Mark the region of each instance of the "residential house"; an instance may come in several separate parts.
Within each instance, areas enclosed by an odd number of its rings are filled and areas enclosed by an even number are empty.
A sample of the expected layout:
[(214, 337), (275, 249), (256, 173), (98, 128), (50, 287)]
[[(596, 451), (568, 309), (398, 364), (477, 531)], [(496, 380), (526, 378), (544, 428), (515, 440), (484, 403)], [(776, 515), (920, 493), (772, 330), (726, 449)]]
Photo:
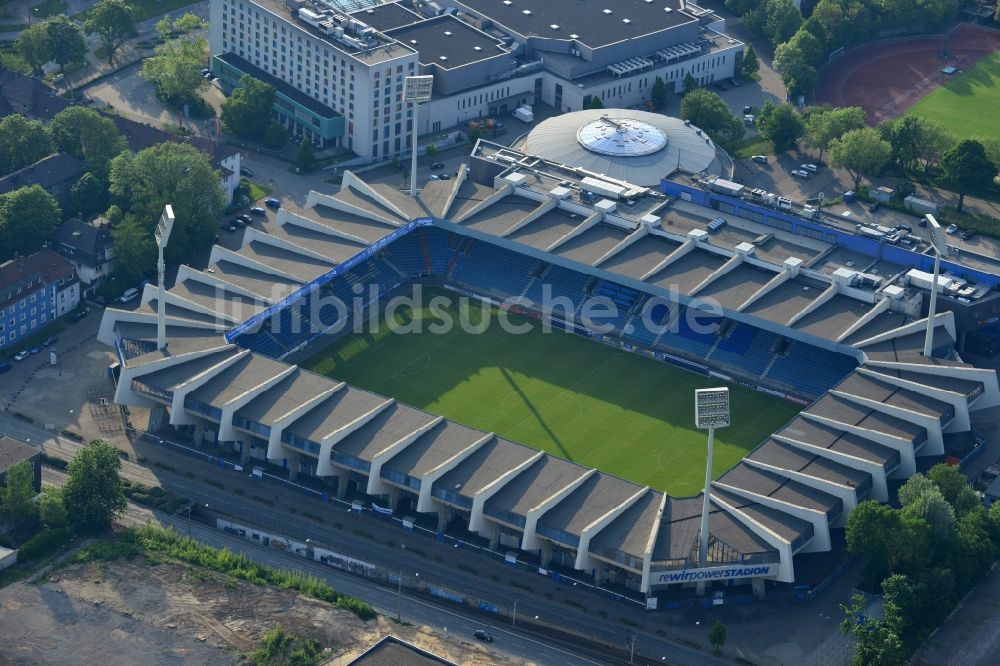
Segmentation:
[(52, 247), (64, 257), (74, 266), (81, 281), (86, 284), (85, 293), (92, 290), (114, 272), (115, 248), (108, 221), (101, 217), (90, 223), (73, 218), (59, 226), (52, 236)]
[(33, 472), (33, 488), (37, 494), (41, 489), (41, 449), (10, 436), (0, 436), (0, 487), (5, 486), (8, 470), (15, 465), (26, 461)]
[(0, 194), (8, 193), (23, 187), (37, 184), (53, 196), (64, 213), (71, 212), (70, 192), (72, 187), (85, 171), (84, 162), (72, 155), (63, 152), (45, 157), (26, 167), (0, 178)]
[(16, 258), (0, 264), (0, 350), (17, 344), (41, 330), (57, 318), (74, 310), (80, 302), (80, 282), (73, 265), (56, 252), (46, 247), (29, 256)]

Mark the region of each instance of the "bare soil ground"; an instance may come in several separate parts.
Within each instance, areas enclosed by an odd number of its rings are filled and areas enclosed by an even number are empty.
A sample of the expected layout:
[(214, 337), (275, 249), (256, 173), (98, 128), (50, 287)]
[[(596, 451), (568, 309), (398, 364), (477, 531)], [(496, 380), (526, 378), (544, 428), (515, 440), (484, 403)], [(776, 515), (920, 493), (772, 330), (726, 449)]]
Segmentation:
[(98, 664), (102, 666), (145, 664), (176, 664), (223, 665), (240, 663), (240, 655), (250, 652), (265, 632), (279, 622), (295, 636), (314, 638), (330, 650), (330, 657), (355, 655), (389, 633), (460, 663), (476, 666), (515, 662), (458, 638), (443, 640), (422, 627), (400, 626), (384, 618), (363, 622), (351, 613), (289, 591), (261, 587), (188, 566), (165, 563), (150, 565), (141, 557), (133, 561), (99, 562), (67, 565), (34, 584), (19, 582), (0, 590), (0, 664)]

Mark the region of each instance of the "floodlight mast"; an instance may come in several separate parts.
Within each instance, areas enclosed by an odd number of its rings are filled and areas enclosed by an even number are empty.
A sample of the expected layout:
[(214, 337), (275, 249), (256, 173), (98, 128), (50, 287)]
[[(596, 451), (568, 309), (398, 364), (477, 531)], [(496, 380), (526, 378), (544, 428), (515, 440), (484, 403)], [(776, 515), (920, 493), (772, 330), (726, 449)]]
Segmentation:
[(925, 357), (930, 357), (932, 353), (938, 284), (940, 269), (940, 261), (942, 254), (947, 254), (947, 244), (941, 231), (941, 227), (932, 214), (926, 214), (925, 217), (928, 223), (931, 244), (934, 249), (935, 256), (933, 268), (931, 290), (924, 346), (923, 353)]
[[(708, 430), (708, 445), (700, 532), (699, 567), (706, 567), (708, 553), (710, 496), (715, 428), (730, 426), (730, 412), (729, 389), (725, 387), (696, 390), (696, 428)], [(697, 594), (702, 595), (705, 591), (705, 582), (700, 580), (697, 584)]]
[(171, 204), (166, 204), (164, 208), (154, 234), (158, 250), (158, 261), (157, 265), (158, 273), (157, 318), (157, 350), (163, 350), (166, 346), (165, 321), (165, 272), (164, 253), (175, 219)]
[(410, 196), (416, 198), (418, 130), (418, 103), (430, 101), (432, 95), (433, 75), (422, 75), (420, 76), (409, 76), (404, 78), (404, 101), (411, 103), (413, 112), (412, 127)]

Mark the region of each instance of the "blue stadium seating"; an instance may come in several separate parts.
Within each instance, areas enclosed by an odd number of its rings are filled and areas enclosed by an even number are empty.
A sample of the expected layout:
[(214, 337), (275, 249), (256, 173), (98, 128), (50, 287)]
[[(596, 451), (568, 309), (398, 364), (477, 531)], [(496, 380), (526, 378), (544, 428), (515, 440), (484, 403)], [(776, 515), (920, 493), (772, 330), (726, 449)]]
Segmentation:
[[(601, 318), (597, 323), (610, 323), (614, 331), (609, 334), (643, 347), (651, 347), (731, 372), (739, 372), (754, 377), (766, 376), (777, 387), (782, 386), (809, 395), (820, 395), (845, 377), (857, 365), (853, 358), (782, 338), (778, 334), (725, 318), (714, 321), (704, 315), (698, 315), (699, 324), (716, 324), (713, 331), (693, 331), (686, 306), (657, 303), (645, 312), (646, 295), (641, 291), (566, 268), (486, 242), (454, 234), (438, 228), (422, 228), (400, 238), (382, 252), (352, 267), (322, 287), (320, 297), (337, 296), (348, 308), (347, 317), (353, 316), (354, 285), (363, 284), (367, 298), (369, 285), (376, 285), (382, 295), (407, 278), (436, 277), (500, 299), (523, 295), (534, 307), (552, 307), (551, 299), (567, 298), (572, 309), (556, 309), (555, 316), (577, 320), (586, 296), (607, 298), (617, 309), (617, 316)], [(283, 355), (335, 321), (332, 311), (324, 309), (320, 322), (309, 321), (309, 297), (277, 314), (279, 325), (276, 331), (268, 321), (259, 331), (243, 335), (236, 341), (242, 346), (274, 358)], [(672, 323), (672, 329), (661, 334), (661, 325)], [(671, 308), (677, 313), (670, 321)]]

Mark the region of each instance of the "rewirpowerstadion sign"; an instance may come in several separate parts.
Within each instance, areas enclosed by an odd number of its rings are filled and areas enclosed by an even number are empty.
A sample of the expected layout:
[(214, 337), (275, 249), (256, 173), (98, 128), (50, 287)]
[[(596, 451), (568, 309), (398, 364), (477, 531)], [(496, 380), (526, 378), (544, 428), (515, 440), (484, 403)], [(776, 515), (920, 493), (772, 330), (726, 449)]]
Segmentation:
[(653, 584), (671, 584), (715, 580), (728, 580), (744, 578), (772, 576), (777, 574), (778, 564), (768, 564), (767, 565), (722, 567), (686, 569), (655, 573), (650, 577), (656, 582)]

